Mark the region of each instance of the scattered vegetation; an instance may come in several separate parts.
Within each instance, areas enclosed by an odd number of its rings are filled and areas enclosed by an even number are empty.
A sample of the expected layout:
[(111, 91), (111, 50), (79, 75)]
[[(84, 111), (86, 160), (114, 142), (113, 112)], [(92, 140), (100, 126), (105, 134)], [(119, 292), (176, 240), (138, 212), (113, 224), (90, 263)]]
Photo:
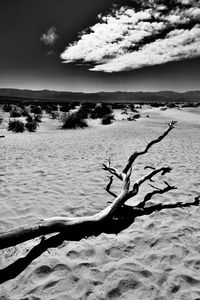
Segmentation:
[(26, 121), (25, 123), (22, 121), (14, 119), (10, 119), (8, 125), (8, 131), (12, 131), (17, 133), (20, 132), (24, 132), (25, 130), (25, 129), (30, 132), (35, 132), (38, 126), (38, 120), (40, 120), (41, 122), (40, 115), (35, 115), (37, 116), (33, 117), (29, 114), (26, 119)]
[(99, 104), (97, 104), (94, 109), (91, 113), (91, 117), (92, 119), (103, 118), (108, 115), (112, 114), (113, 112), (110, 106), (107, 105), (103, 103)]
[(59, 113), (56, 111), (51, 111), (49, 114), (52, 120), (53, 119), (58, 119), (59, 117)]
[(113, 103), (111, 105), (113, 110), (114, 109), (125, 109), (127, 105), (125, 104), (127, 103)]
[(90, 117), (92, 112), (92, 108), (88, 106), (83, 104), (84, 105), (81, 105), (77, 112), (76, 112), (78, 116), (82, 119), (86, 119)]
[(8, 127), (8, 131), (12, 131), (17, 133), (20, 132), (24, 132), (25, 128), (24, 123), (21, 121), (17, 120), (13, 119), (15, 120), (9, 120)]
[(175, 103), (169, 103), (165, 106), (167, 106), (167, 108), (178, 108), (179, 106)]
[(103, 125), (107, 125), (111, 124), (114, 119), (114, 115), (110, 114), (105, 116), (102, 118), (102, 123)]
[(38, 114), (34, 115), (34, 117), (35, 121), (39, 123), (42, 122), (42, 115), (41, 114)]
[(25, 127), (27, 131), (28, 130), (30, 132), (35, 132), (38, 126), (39, 126), (38, 123), (37, 118), (34, 117), (34, 119), (30, 114), (26, 119)]
[(151, 106), (152, 107), (156, 107), (154, 108), (161, 107), (162, 107), (166, 105), (166, 103), (164, 102), (158, 103), (160, 102), (153, 102), (151, 103), (143, 103), (146, 104), (150, 104)]
[(132, 113), (133, 112), (138, 113), (138, 111), (135, 106), (135, 105), (131, 103), (130, 102), (129, 107)]
[(60, 106), (60, 111), (63, 112), (69, 112), (71, 108), (69, 104), (65, 104), (65, 105)]
[(125, 115), (123, 114), (127, 115), (128, 113), (127, 108), (125, 108), (121, 111), (121, 115)]
[(22, 117), (23, 113), (23, 111), (20, 107), (16, 106), (12, 107), (12, 108), (10, 112), (10, 117), (13, 118), (17, 118)]
[[(141, 117), (141, 115), (139, 114), (134, 114), (136, 115), (132, 115), (127, 118), (128, 121), (135, 121)], [(149, 117), (149, 116), (148, 115), (148, 117)]]
[(25, 124), (25, 128), (30, 132), (35, 132), (38, 126), (39, 126), (37, 122), (36, 122), (34, 118), (33, 120), (28, 122)]
[(142, 116), (140, 114), (136, 114), (134, 115), (133, 116), (134, 119), (138, 119)]
[(88, 127), (88, 125), (86, 121), (76, 112), (77, 113), (67, 113), (62, 116), (62, 120), (63, 126), (62, 124), (62, 129), (70, 129), (83, 128)]
[(6, 112), (10, 112), (12, 108), (10, 104), (4, 104), (2, 108), (3, 111)]
[(42, 115), (42, 110), (41, 106), (35, 105), (31, 105), (31, 113), (38, 115), (36, 114), (41, 115)]
[(187, 107), (185, 108), (190, 107), (196, 107), (200, 106), (200, 103), (193, 103), (187, 102), (181, 105), (182, 108)]
[(76, 112), (72, 113), (66, 113), (63, 115), (61, 120), (63, 124), (62, 124), (61, 128), (64, 129), (70, 129), (83, 128), (88, 127), (88, 125), (84, 118), (81, 117), (78, 113), (79, 112)]

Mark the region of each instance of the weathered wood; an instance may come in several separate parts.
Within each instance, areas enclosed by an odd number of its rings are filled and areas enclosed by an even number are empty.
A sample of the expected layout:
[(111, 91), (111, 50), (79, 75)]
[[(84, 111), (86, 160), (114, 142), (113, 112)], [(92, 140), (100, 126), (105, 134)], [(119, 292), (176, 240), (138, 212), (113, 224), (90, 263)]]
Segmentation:
[[(142, 152), (134, 152), (130, 157), (123, 171), (119, 171), (115, 168), (111, 167), (111, 161), (109, 157), (107, 165), (103, 164), (105, 170), (112, 174), (109, 178), (109, 182), (105, 189), (109, 194), (115, 197), (114, 201), (108, 206), (99, 212), (91, 216), (77, 217), (72, 218), (55, 216), (55, 217), (44, 219), (35, 224), (12, 229), (6, 232), (0, 233), (0, 249), (8, 248), (43, 235), (58, 233), (60, 234), (48, 239), (49, 243), (44, 244), (44, 240), (38, 248), (39, 253), (51, 246), (51, 242), (58, 244), (65, 240), (72, 240), (77, 241), (83, 238), (91, 236), (96, 236), (102, 233), (118, 233), (132, 224), (136, 216), (152, 213), (154, 211), (166, 208), (179, 207), (186, 207), (190, 205), (199, 205), (199, 197), (195, 198), (195, 202), (184, 205), (179, 203), (172, 205), (159, 205), (145, 208), (145, 204), (156, 194), (162, 194), (177, 188), (174, 186), (170, 186), (166, 181), (162, 181), (166, 184), (164, 188), (158, 188), (151, 185), (154, 190), (146, 195), (143, 201), (137, 205), (132, 207), (125, 205), (126, 201), (138, 194), (140, 186), (145, 182), (152, 179), (155, 175), (159, 174), (163, 176), (171, 171), (171, 167), (163, 167), (156, 169), (157, 168), (147, 166), (146, 169), (150, 168), (151, 172), (141, 178), (133, 183), (132, 188), (130, 188), (130, 179), (132, 171), (132, 165), (137, 157), (146, 154), (151, 147), (162, 140), (173, 129), (176, 122), (172, 121), (162, 135), (148, 144)], [(113, 175), (122, 181), (122, 186), (121, 191), (118, 196), (110, 190), (113, 182)]]
[[(108, 233), (114, 233), (116, 234), (127, 228), (134, 222), (135, 218), (141, 216), (145, 215), (149, 215), (157, 211), (160, 211), (166, 209), (184, 208), (192, 206), (198, 206), (200, 201), (200, 197), (196, 197), (193, 202), (183, 203), (180, 202), (172, 204), (160, 204), (148, 207), (144, 207), (142, 202), (137, 205), (137, 207), (133, 207), (126, 205), (122, 206), (120, 210), (116, 212), (115, 217), (110, 220), (104, 220), (101, 225), (99, 222), (99, 227), (91, 228), (90, 226), (90, 233), (92, 232), (91, 230), (95, 231), (95, 236), (103, 232)], [(15, 262), (0, 270), (0, 284), (6, 281), (14, 278), (24, 271), (31, 262), (37, 258), (43, 253), (50, 248), (54, 248), (60, 245), (66, 240), (74, 240), (78, 241), (83, 237), (86, 232), (83, 232), (83, 228), (81, 226), (80, 231), (78, 227), (76, 232), (71, 232), (71, 235), (66, 236), (62, 233), (57, 234), (46, 239), (47, 238), (42, 237), (39, 243), (30, 250), (26, 255), (27, 256), (17, 259)], [(155, 191), (161, 194), (162, 188), (159, 192)], [(150, 200), (150, 195), (148, 200)], [(87, 233), (89, 234), (89, 230)]]

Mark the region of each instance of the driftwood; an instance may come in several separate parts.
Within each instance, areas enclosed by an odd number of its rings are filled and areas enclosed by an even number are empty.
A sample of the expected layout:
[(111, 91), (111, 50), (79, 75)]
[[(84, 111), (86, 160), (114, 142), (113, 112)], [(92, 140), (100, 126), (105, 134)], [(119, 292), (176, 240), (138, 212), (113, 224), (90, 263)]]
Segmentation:
[[(0, 270), (0, 283), (15, 277), (25, 269), (33, 260), (39, 256), (49, 248), (62, 244), (64, 240), (73, 241), (77, 241), (90, 236), (97, 236), (103, 233), (116, 234), (127, 228), (133, 223), (135, 218), (143, 215), (147, 215), (159, 210), (181, 207), (195, 206), (199, 205), (200, 197), (196, 197), (194, 201), (189, 203), (183, 203), (179, 202), (174, 204), (169, 204), (163, 205), (161, 204), (145, 207), (145, 205), (155, 194), (163, 194), (177, 187), (170, 185), (167, 181), (163, 181), (165, 187), (159, 188), (150, 183), (150, 186), (154, 189), (144, 197), (143, 201), (134, 206), (125, 205), (126, 201), (138, 194), (140, 187), (144, 182), (149, 181), (153, 182), (153, 177), (157, 174), (164, 175), (172, 170), (169, 166), (156, 169), (150, 166), (145, 167), (145, 169), (151, 169), (149, 173), (138, 180), (131, 187), (130, 183), (130, 179), (132, 171), (132, 166), (137, 157), (144, 155), (153, 145), (162, 141), (174, 127), (176, 122), (172, 121), (162, 135), (148, 144), (143, 151), (133, 153), (130, 157), (122, 172), (111, 166), (111, 160), (109, 157), (107, 164), (103, 164), (103, 169), (110, 173), (109, 182), (105, 188), (108, 193), (116, 199), (107, 207), (96, 214), (89, 216), (71, 218), (65, 217), (55, 217), (44, 219), (33, 225), (28, 225), (13, 229), (0, 234), (0, 249), (8, 248), (32, 239), (42, 236), (40, 243), (33, 248), (25, 257), (18, 260), (4, 269)], [(117, 177), (122, 183), (121, 192), (117, 196), (111, 189), (113, 177)], [(55, 233), (57, 234), (46, 239), (44, 235)]]

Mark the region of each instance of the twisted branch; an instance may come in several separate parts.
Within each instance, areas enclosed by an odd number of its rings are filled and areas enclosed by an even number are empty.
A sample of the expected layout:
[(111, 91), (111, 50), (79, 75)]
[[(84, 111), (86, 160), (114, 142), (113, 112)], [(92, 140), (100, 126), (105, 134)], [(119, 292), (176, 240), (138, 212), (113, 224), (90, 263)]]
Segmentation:
[(145, 148), (143, 151), (137, 152), (137, 151), (135, 152), (129, 157), (128, 162), (123, 171), (123, 173), (126, 173), (130, 168), (138, 156), (140, 156), (146, 154), (151, 147), (155, 144), (158, 143), (165, 138), (168, 134), (174, 127), (174, 126), (176, 123), (176, 121), (171, 121), (168, 125), (168, 127), (166, 131), (160, 136), (156, 139), (151, 141)]
[[(125, 204), (127, 200), (135, 196), (139, 191), (140, 186), (148, 180), (153, 181), (153, 177), (159, 173), (163, 176), (171, 171), (171, 167), (163, 167), (156, 169), (153, 167), (148, 166), (144, 169), (150, 168), (151, 172), (135, 181), (130, 190), (130, 181), (132, 170), (132, 165), (137, 157), (145, 154), (155, 144), (161, 141), (173, 129), (176, 122), (172, 121), (168, 126), (167, 130), (156, 139), (150, 142), (142, 152), (134, 152), (129, 158), (128, 162), (122, 172), (119, 171), (115, 168), (111, 167), (111, 159), (109, 156), (107, 165), (103, 164), (104, 169), (113, 175), (109, 176), (109, 182), (104, 189), (115, 198), (111, 204), (96, 214), (89, 216), (70, 218), (57, 216), (52, 218), (44, 219), (37, 223), (32, 225), (28, 225), (13, 229), (6, 232), (0, 233), (0, 249), (8, 248), (37, 237), (52, 233), (60, 233), (47, 239), (42, 238), (41, 242), (30, 251), (27, 256), (17, 261), (3, 270), (0, 270), (0, 278), (7, 280), (6, 278), (12, 278), (16, 276), (33, 260), (49, 248), (59, 246), (64, 240), (73, 241), (78, 241), (83, 238), (91, 236), (96, 236), (102, 233), (118, 233), (131, 225), (136, 217), (148, 214), (158, 210), (180, 207), (186, 207), (194, 205), (199, 205), (199, 200), (200, 196), (195, 198), (194, 202), (184, 204), (180, 202), (173, 204), (168, 204), (164, 205), (160, 204), (148, 207), (144, 206), (155, 194), (163, 194), (177, 187), (169, 185), (167, 181), (163, 181), (166, 187), (158, 189), (155, 185), (149, 184), (154, 190), (146, 195), (143, 201), (137, 205), (132, 207)], [(110, 190), (113, 182), (113, 176), (117, 177), (123, 183), (119, 195), (117, 195)]]
[[(57, 247), (63, 243), (66, 237), (61, 233), (51, 237), (46, 239), (42, 238), (40, 242), (30, 250), (26, 256), (18, 259), (15, 262), (0, 270), (0, 284), (16, 277), (28, 267), (31, 263), (33, 261), (37, 258), (43, 253), (50, 248), (54, 248)], [(160, 204), (156, 205), (146, 208), (137, 207), (133, 207), (126, 205), (119, 211), (115, 219), (113, 217), (113, 223), (117, 222), (118, 226), (111, 224), (111, 231), (114, 227), (116, 229), (112, 233), (116, 233), (127, 228), (134, 222), (135, 218), (141, 216), (146, 215), (150, 215), (156, 211), (160, 211), (166, 209), (184, 208), (192, 206), (199, 206), (200, 202), (200, 196), (197, 196), (193, 202), (189, 202), (185, 203), (178, 202), (174, 204), (168, 204), (164, 205)]]

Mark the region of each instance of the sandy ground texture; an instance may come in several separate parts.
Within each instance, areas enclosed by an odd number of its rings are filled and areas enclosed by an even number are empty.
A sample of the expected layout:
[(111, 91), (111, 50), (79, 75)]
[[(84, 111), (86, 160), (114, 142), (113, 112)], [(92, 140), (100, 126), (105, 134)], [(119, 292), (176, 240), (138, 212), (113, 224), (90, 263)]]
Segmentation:
[[(164, 178), (169, 182), (177, 186), (177, 190), (153, 198), (151, 203), (169, 203), (193, 201), (200, 191), (200, 162), (199, 158), (200, 138), (200, 112), (197, 108), (189, 110), (168, 109), (164, 111), (147, 108), (141, 112), (143, 117), (137, 121), (117, 121), (111, 125), (101, 126), (97, 124), (81, 130), (59, 130), (56, 122), (45, 119), (36, 133), (8, 133), (4, 129), (0, 130), (0, 134), (6, 134), (5, 138), (0, 139), (0, 193), (1, 199), (0, 222), (0, 232), (17, 226), (36, 222), (40, 219), (57, 215), (70, 216), (81, 216), (95, 213), (107, 206), (112, 197), (106, 193), (103, 188), (107, 183), (108, 178), (102, 168), (102, 163), (108, 156), (112, 157), (113, 166), (122, 168), (133, 151), (142, 149), (149, 141), (162, 133), (171, 119), (179, 121), (175, 129), (160, 143), (153, 146), (148, 154), (136, 160), (133, 169), (132, 180), (136, 179), (147, 172), (144, 168), (145, 164), (156, 167), (169, 166), (174, 170)], [(166, 210), (138, 218), (130, 227), (116, 236), (103, 234), (98, 237), (93, 237), (76, 242), (67, 242), (55, 249), (49, 249), (34, 261), (16, 278), (0, 285), (0, 299), (18, 300), (43, 299), (86, 299), (90, 300), (117, 299), (129, 300), (148, 299), (165, 300), (169, 299), (194, 300), (200, 299), (200, 207), (190, 207), (185, 209), (178, 208), (171, 210)], [(35, 240), (0, 251), (0, 268), (4, 268), (18, 258), (25, 255), (32, 246), (39, 242)], [(136, 199), (131, 200), (131, 204), (138, 203), (151, 188), (146, 183)], [(120, 191), (120, 184), (116, 179), (113, 189), (116, 193)], [(156, 184), (162, 186), (161, 178), (157, 177)]]

